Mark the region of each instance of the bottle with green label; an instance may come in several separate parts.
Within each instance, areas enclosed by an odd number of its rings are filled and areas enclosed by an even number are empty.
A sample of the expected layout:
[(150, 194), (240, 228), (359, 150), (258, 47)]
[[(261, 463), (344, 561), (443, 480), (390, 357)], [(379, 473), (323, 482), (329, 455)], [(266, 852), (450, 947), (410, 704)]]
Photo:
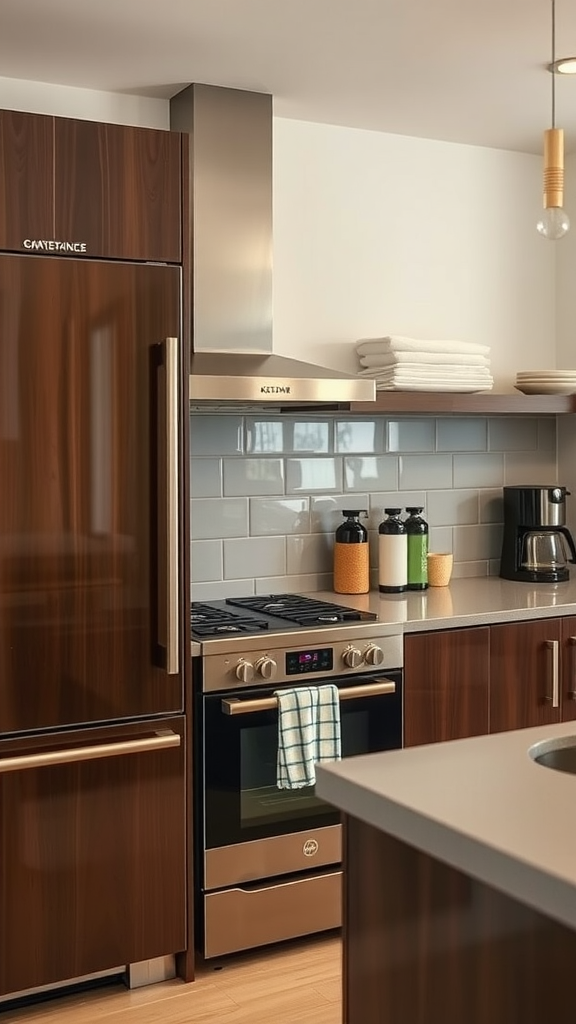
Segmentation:
[(421, 515), (424, 507), (405, 507), (408, 515), (404, 522), (407, 535), (407, 585), (409, 590), (423, 590), (428, 588), (427, 558), (428, 552), (428, 525)]

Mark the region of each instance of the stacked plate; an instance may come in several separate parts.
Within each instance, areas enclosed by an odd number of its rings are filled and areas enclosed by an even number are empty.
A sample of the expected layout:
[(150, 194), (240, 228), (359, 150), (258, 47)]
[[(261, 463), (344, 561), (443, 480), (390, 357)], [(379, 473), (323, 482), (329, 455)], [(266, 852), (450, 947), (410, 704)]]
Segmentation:
[(576, 369), (562, 369), (560, 370), (545, 370), (519, 371), (516, 375), (516, 389), (526, 394), (571, 394), (576, 393)]

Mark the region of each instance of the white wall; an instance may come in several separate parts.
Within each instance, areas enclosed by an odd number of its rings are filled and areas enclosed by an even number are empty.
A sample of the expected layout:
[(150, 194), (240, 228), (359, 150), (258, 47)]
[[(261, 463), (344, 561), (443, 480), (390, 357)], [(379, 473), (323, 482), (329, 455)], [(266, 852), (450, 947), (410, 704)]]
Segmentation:
[(491, 345), (493, 370), (498, 389), (511, 389), (516, 369), (555, 366), (555, 247), (538, 236), (535, 226), (541, 206), (541, 158), (533, 156), (276, 118), (274, 129), (275, 162), (274, 319), (275, 349), (347, 370), (356, 366), (351, 344), (358, 337), (396, 333), (425, 338), (455, 338)]
[(126, 94), (111, 93), (0, 77), (0, 108), (61, 116), (164, 129), (169, 127), (168, 101)]

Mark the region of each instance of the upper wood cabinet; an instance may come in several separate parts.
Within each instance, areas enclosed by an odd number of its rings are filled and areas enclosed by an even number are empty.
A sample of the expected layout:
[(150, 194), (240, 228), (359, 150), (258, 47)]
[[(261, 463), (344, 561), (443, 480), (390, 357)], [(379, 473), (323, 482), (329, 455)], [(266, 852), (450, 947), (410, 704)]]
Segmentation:
[[(182, 255), (181, 205), (182, 201), (182, 135), (174, 132), (5, 111), (0, 111), (0, 249), (16, 251), (44, 251), (44, 247), (31, 247), (30, 241), (74, 243), (76, 256), (179, 263)], [(59, 255), (59, 249), (52, 247), (46, 251)]]
[(181, 256), (181, 137), (178, 133), (76, 120), (56, 118), (55, 123), (55, 235), (60, 238), (86, 242), (88, 255), (106, 257), (179, 263)]
[(50, 239), (54, 237), (53, 200), (53, 118), (32, 114), (5, 110), (0, 112), (0, 249), (22, 251), (24, 240), (30, 238)]
[(405, 637), (404, 650), (404, 743), (409, 746), (488, 733), (489, 682), (489, 627), (475, 627), (468, 629), (462, 629), (410, 634)]

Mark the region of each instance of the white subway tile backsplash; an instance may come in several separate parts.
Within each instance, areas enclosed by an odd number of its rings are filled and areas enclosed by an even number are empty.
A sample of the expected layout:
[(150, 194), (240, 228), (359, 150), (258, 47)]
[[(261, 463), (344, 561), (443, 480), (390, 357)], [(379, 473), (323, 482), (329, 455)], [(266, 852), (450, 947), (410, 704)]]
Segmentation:
[(505, 484), (510, 485), (538, 485), (545, 486), (557, 483), (557, 470), (555, 458), (551, 457), (549, 453), (540, 451), (536, 451), (529, 453), (520, 453), (516, 452), (506, 453), (504, 457), (505, 469)]
[(439, 527), (431, 526), (429, 529), (429, 551), (434, 552), (453, 552), (454, 548), (453, 531), (453, 527)]
[(242, 537), (248, 535), (248, 499), (193, 499), (191, 501), (191, 540), (220, 539), (227, 537)]
[(255, 593), (259, 595), (286, 593), (307, 593), (331, 590), (333, 585), (333, 576), (331, 571), (330, 573), (310, 573), (306, 574), (264, 578), (263, 580), (255, 579)]
[(556, 417), (415, 417), (291, 415), (209, 415), (194, 412), (191, 416), (191, 593), (196, 601), (259, 593), (331, 591), (334, 535), (346, 508), (367, 508), (372, 586), (377, 587), (378, 531), (386, 507), (420, 506), (429, 524), (429, 550), (454, 551), (454, 576), (498, 575), (502, 529), (502, 485), (507, 484), (556, 484), (557, 428)]
[(226, 497), (243, 495), (247, 496), (272, 495), (280, 495), (284, 493), (284, 463), (282, 458), (261, 458), (223, 459), (223, 492)]
[(442, 418), (437, 421), (437, 450), (448, 452), (473, 451), (487, 451), (488, 445), (488, 439), (487, 420), (480, 418)]
[(250, 535), (255, 536), (302, 534), (310, 532), (310, 498), (279, 499), (272, 497), (268, 498), (250, 498)]
[(206, 540), (204, 541), (192, 541), (191, 546), (191, 579), (193, 584), (222, 580), (223, 574), (222, 541), (218, 540)]
[(342, 469), (341, 458), (320, 458), (287, 458), (286, 463), (286, 494), (295, 494), (303, 492), (310, 493), (320, 491), (342, 491)]
[(502, 527), (498, 524), (483, 524), (472, 526), (455, 526), (453, 530), (454, 546), (453, 550), (455, 562), (463, 562), (493, 559), (500, 555), (502, 540)]
[(324, 453), (331, 451), (332, 445), (332, 423), (327, 420), (310, 418), (303, 419), (287, 417), (283, 418), (268, 417), (264, 418), (248, 418), (246, 422), (246, 451), (252, 454), (281, 453), (297, 452)]
[(479, 522), (479, 507), (478, 490), (460, 490), (456, 489), (447, 491), (430, 491), (428, 495), (427, 516), (428, 522), (433, 525), (470, 524)]
[(502, 489), (485, 489), (479, 491), (480, 522), (490, 522), (503, 523), (503, 494)]
[(217, 458), (192, 458), (190, 464), (190, 481), (191, 493), (194, 498), (213, 497), (222, 497), (222, 469), (221, 460)]
[(452, 456), (445, 454), (432, 454), (430, 455), (403, 455), (399, 457), (400, 468), (399, 477), (399, 488), (404, 489), (444, 489), (452, 487), (453, 483), (452, 462)]
[(336, 422), (335, 444), (335, 450), (340, 453), (363, 453), (368, 454), (382, 452), (384, 448), (384, 439), (383, 420), (379, 419), (339, 421)]
[(345, 490), (351, 492), (356, 491), (389, 490), (398, 486), (398, 460), (396, 456), (386, 456), (348, 456), (344, 458), (344, 472)]
[(458, 488), (474, 487), (478, 488), (502, 486), (504, 482), (504, 456), (500, 454), (477, 454), (472, 453), (465, 455), (453, 455), (454, 469), (453, 486)]
[(489, 446), (489, 451), (503, 451), (507, 452), (516, 451), (524, 452), (538, 449), (538, 424), (536, 418), (512, 417), (501, 418), (495, 417), (490, 419), (488, 428)]
[(254, 593), (254, 585), (252, 580), (244, 580), (234, 581), (226, 580), (228, 581), (192, 584), (191, 589), (191, 600), (198, 602), (216, 600), (222, 600), (227, 598), (236, 597), (252, 596)]
[(284, 537), (274, 537), (272, 538), (251, 538), (239, 540), (225, 540), (223, 545), (224, 553), (224, 579), (229, 580), (248, 579), (252, 580), (257, 577), (286, 575), (286, 541)]
[(241, 416), (233, 415), (222, 416), (201, 414), (190, 416), (190, 451), (192, 456), (221, 455), (234, 455), (243, 451), (243, 420)]
[(291, 536), (286, 538), (286, 551), (287, 571), (288, 575), (311, 573), (325, 573), (331, 570), (333, 563), (333, 549), (334, 539), (332, 534), (312, 534), (312, 535), (296, 537)]
[(538, 449), (542, 452), (547, 452), (551, 457), (555, 458), (557, 443), (557, 428), (556, 419), (552, 417), (543, 417), (538, 420)]
[(435, 421), (431, 418), (424, 418), (420, 419), (402, 419), (389, 421), (387, 425), (387, 451), (392, 452), (433, 452), (435, 448)]

